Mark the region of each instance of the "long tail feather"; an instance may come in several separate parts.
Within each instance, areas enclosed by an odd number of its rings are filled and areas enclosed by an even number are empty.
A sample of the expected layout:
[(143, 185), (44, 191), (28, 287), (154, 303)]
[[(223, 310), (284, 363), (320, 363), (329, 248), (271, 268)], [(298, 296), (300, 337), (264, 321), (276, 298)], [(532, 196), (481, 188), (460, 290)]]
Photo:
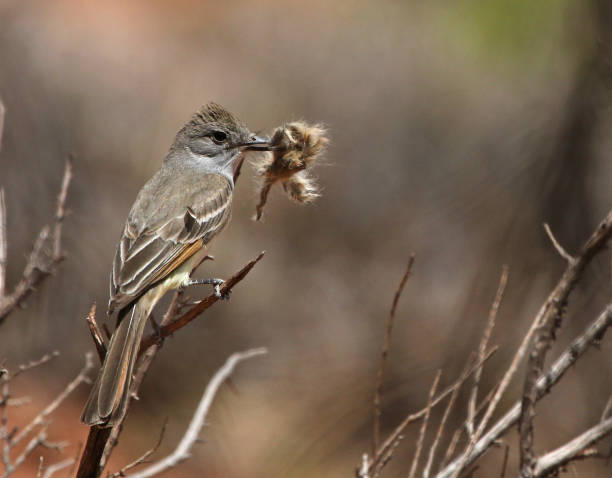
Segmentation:
[(139, 347), (148, 316), (154, 304), (153, 296), (145, 293), (127, 312), (112, 336), (107, 352), (105, 360), (95, 381), (84, 409), (81, 419), (84, 423), (90, 426), (95, 425), (112, 426), (123, 419), (126, 411), (132, 375), (138, 352)]

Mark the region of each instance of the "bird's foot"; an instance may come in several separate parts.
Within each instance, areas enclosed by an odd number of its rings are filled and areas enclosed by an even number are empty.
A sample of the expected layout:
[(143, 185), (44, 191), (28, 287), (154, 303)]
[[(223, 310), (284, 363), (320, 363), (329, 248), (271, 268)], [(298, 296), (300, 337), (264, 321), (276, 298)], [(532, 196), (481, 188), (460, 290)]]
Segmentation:
[(209, 279), (192, 279), (188, 284), (189, 286), (196, 285), (201, 285), (208, 284), (213, 285), (214, 289), (215, 295), (218, 299), (228, 300), (230, 295), (230, 291), (221, 292), (221, 286), (226, 282), (222, 279), (216, 278), (211, 278)]

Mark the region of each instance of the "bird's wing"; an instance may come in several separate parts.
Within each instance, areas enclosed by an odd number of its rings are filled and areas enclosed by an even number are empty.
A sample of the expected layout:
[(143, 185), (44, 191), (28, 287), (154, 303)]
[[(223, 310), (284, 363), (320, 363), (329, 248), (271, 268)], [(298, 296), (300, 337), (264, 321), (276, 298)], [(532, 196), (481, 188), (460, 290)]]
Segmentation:
[(165, 278), (190, 257), (204, 247), (226, 224), (231, 213), (232, 183), (220, 174), (164, 174), (160, 171), (141, 190), (129, 216), (116, 251), (110, 281), (110, 291), (109, 312), (122, 308), (144, 293), (151, 285)]

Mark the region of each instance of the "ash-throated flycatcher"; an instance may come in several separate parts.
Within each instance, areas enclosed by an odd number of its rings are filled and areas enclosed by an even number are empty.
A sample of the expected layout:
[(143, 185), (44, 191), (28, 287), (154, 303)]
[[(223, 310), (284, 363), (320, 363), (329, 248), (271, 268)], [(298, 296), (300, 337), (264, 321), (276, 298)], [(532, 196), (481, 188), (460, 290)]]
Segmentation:
[(127, 219), (114, 260), (110, 280), (109, 314), (118, 309), (118, 325), (111, 338), (104, 363), (94, 384), (82, 415), (82, 421), (89, 425), (112, 426), (122, 420), (126, 411), (131, 379), (146, 321), (156, 303), (169, 290), (196, 284), (213, 284), (218, 294), (220, 279), (191, 280), (191, 273), (203, 260), (211, 240), (220, 232), (230, 219), (234, 169), (244, 151), (266, 149), (266, 140), (257, 137), (241, 122), (221, 106), (211, 103), (201, 108), (178, 133), (159, 170), (141, 189)]

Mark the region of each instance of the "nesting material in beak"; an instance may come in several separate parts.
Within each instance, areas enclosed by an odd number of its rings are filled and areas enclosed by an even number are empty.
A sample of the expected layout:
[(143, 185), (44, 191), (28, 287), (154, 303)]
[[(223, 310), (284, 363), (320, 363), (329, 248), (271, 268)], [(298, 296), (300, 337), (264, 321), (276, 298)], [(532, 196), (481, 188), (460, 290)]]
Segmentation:
[(310, 125), (300, 121), (290, 123), (276, 129), (269, 143), (271, 151), (262, 156), (255, 164), (257, 173), (262, 179), (260, 187), (260, 200), (256, 208), (255, 220), (261, 220), (269, 191), (275, 183), (280, 182), (288, 196), (295, 201), (302, 204), (306, 204), (311, 202), (320, 195), (314, 179), (310, 174), (310, 170), (324, 150), (328, 142), (327, 131), (320, 125)]

